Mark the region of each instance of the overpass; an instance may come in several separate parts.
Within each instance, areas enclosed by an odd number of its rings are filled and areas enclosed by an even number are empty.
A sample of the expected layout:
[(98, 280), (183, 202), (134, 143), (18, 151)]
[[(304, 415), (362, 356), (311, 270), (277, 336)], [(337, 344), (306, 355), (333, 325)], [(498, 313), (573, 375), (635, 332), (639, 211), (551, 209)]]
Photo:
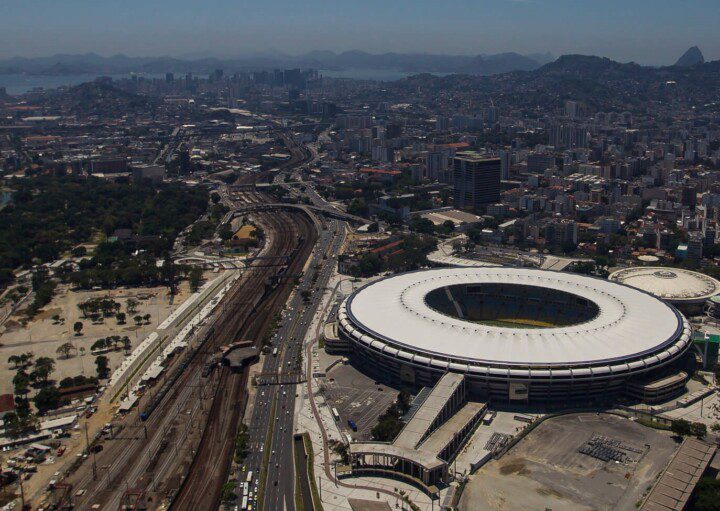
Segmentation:
[(239, 216), (254, 212), (280, 210), (298, 210), (309, 214), (313, 213), (320, 214), (333, 218), (363, 224), (368, 223), (367, 219), (339, 211), (333, 208), (304, 204), (278, 203), (263, 203), (259, 204), (250, 204), (237, 208), (228, 214), (233, 218)]

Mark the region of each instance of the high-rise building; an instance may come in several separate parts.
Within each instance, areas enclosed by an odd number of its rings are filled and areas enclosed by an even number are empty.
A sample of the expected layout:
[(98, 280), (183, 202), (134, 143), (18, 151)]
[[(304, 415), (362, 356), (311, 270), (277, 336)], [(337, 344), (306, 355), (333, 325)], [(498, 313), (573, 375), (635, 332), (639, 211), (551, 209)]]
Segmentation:
[(578, 102), (570, 100), (565, 100), (564, 106), (565, 116), (571, 119), (575, 119), (579, 117), (580, 110), (580, 106)]
[(510, 168), (512, 164), (512, 152), (505, 150), (501, 150), (497, 153), (501, 161), (501, 180), (508, 180), (510, 175)]
[(687, 259), (692, 260), (698, 261), (702, 259), (703, 253), (703, 246), (704, 238), (700, 232), (691, 232), (689, 236), (687, 244)]
[(454, 195), (455, 207), (462, 209), (475, 209), (480, 206), (497, 202), (500, 198), (501, 162), (500, 158), (489, 158), (473, 151), (457, 152), (453, 160)]
[(436, 130), (441, 131), (448, 131), (450, 128), (450, 118), (443, 116), (437, 116), (436, 119)]
[(447, 172), (447, 157), (442, 151), (429, 151), (425, 158), (425, 177), (432, 181), (441, 181), (441, 176)]
[(165, 79), (166, 83), (171, 84), (174, 82), (174, 74), (172, 73), (166, 73), (165, 75)]
[(580, 127), (569, 124), (556, 124), (549, 129), (549, 144), (557, 148), (564, 148), (589, 147), (589, 133), (584, 127)]
[(547, 224), (545, 234), (546, 241), (547, 245), (558, 248), (562, 248), (577, 245), (578, 239), (578, 229), (576, 221), (565, 219), (561, 219), (559, 220), (555, 220)]
[(497, 107), (493, 106), (488, 106), (483, 111), (483, 118), (485, 122), (489, 124), (493, 124), (497, 122), (498, 114)]
[(394, 138), (398, 138), (402, 136), (402, 125), (398, 123), (387, 123), (385, 126), (385, 134), (386, 138), (392, 139)]
[(527, 156), (527, 171), (532, 174), (543, 174), (548, 169), (556, 169), (556, 158), (553, 154), (532, 153)]

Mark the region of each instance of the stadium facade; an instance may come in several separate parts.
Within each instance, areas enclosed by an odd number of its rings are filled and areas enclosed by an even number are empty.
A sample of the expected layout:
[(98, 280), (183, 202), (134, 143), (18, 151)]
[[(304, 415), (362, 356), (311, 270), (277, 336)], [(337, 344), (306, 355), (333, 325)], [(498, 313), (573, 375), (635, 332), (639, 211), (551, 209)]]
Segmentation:
[(415, 387), (434, 385), (443, 374), (453, 372), (464, 374), (472, 394), (499, 402), (604, 401), (624, 396), (647, 402), (661, 401), (682, 391), (687, 380), (692, 333), (689, 321), (671, 305), (641, 290), (600, 279), (574, 274), (531, 269), (495, 267), (435, 269), (399, 274), (373, 282), (356, 291), (343, 302), (338, 311), (338, 336), (349, 344), (354, 362), (369, 371)]

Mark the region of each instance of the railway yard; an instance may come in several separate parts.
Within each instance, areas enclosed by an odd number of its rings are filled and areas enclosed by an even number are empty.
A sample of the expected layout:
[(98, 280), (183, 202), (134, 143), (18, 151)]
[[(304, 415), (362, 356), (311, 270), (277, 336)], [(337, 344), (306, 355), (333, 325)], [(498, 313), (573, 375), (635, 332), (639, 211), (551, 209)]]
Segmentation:
[[(307, 262), (318, 237), (320, 221), (300, 211), (264, 213), (254, 213), (253, 219), (265, 232), (265, 244), (256, 257), (248, 263), (212, 315), (194, 330), (186, 350), (171, 359), (160, 380), (140, 398), (133, 408), (106, 425), (96, 439), (87, 438), (88, 448), (65, 478), (54, 484), (46, 505), (60, 509), (72, 505), (76, 509), (213, 509), (219, 505), (232, 463), (236, 434), (248, 400), (249, 367), (231, 368), (218, 362), (221, 349), (235, 342), (249, 340), (257, 347), (271, 329), (302, 274), (308, 283), (331, 238), (329, 231), (325, 233), (311, 263)], [(273, 399), (279, 410), (293, 410), (293, 404), (287, 391), (274, 384), (289, 378), (294, 384), (300, 380), (300, 346), (295, 342), (283, 347), (282, 340), (301, 338), (302, 320), (283, 324), (271, 341), (279, 356), (265, 355), (259, 382), (260, 395)], [(292, 465), (291, 429), (293, 420), (290, 415), (282, 427), (277, 427), (272, 442)], [(268, 197), (256, 192), (236, 192), (225, 200), (235, 207), (271, 201)], [(251, 435), (266, 431), (269, 421), (267, 400), (254, 406)], [(291, 145), (292, 159), (285, 165), (290, 168), (306, 159), (306, 152)], [(302, 301), (296, 291), (288, 307), (289, 312)], [(265, 177), (261, 174), (247, 177), (250, 184)], [(279, 499), (269, 491), (268, 499)], [(283, 489), (292, 494), (292, 486)]]

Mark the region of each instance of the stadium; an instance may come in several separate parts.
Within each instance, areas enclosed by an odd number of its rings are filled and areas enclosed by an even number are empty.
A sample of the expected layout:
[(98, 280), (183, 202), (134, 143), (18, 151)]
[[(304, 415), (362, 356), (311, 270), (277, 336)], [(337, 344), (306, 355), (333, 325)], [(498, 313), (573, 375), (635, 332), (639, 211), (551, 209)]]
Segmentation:
[(713, 278), (702, 273), (680, 268), (656, 267), (640, 266), (618, 270), (609, 275), (609, 280), (637, 288), (660, 298), (674, 306), (684, 314), (692, 315), (702, 313), (704, 307), (709, 300), (720, 292), (720, 282)]
[(691, 357), (686, 356), (691, 346), (691, 328), (685, 317), (672, 306), (644, 291), (604, 280), (576, 274), (530, 269), (492, 267), (436, 269), (399, 274), (372, 282), (356, 291), (343, 302), (338, 311), (338, 335), (349, 345), (353, 362), (366, 370), (414, 387), (432, 386), (445, 372), (464, 373), (472, 394), (500, 402), (594, 401), (605, 402), (622, 397), (636, 401), (659, 402), (683, 392), (692, 366)]

